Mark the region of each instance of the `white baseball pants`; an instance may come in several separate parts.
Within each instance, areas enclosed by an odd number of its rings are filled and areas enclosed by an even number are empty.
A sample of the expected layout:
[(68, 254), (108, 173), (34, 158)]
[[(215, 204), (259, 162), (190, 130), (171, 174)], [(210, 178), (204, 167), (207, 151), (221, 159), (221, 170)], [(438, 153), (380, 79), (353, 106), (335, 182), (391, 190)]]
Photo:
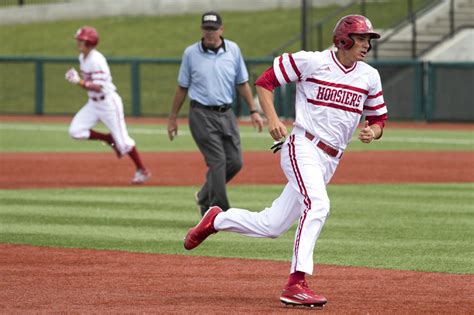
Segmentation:
[(95, 101), (91, 99), (84, 105), (74, 117), (69, 128), (69, 133), (72, 138), (77, 139), (88, 139), (90, 135), (90, 129), (94, 127), (100, 120), (108, 128), (115, 142), (117, 149), (124, 155), (132, 150), (135, 145), (135, 141), (129, 136), (126, 126), (124, 115), (123, 103), (121, 97), (116, 93), (111, 93), (106, 95), (105, 100)]
[(283, 145), (281, 152), (281, 159), (280, 163), (288, 181), (281, 195), (272, 203), (271, 207), (265, 209), (260, 212), (252, 212), (244, 209), (232, 208), (216, 217), (214, 224), (215, 229), (219, 231), (230, 231), (253, 237), (263, 237), (276, 238), (288, 230), (295, 221), (299, 219), (295, 236), (292, 261), (290, 273), (300, 271), (309, 274), (313, 274), (313, 252), (318, 238), (326, 219), (329, 214), (330, 202), (327, 194), (326, 187), (333, 175), (339, 162), (337, 158), (329, 156), (315, 145), (317, 138), (311, 141), (305, 137), (305, 131), (296, 126)]

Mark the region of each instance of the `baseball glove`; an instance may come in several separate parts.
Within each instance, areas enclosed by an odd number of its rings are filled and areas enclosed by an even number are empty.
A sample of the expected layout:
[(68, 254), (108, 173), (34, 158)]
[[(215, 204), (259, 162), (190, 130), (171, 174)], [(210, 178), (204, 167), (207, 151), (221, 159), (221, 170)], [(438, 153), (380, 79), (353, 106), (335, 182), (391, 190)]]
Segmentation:
[(80, 81), (80, 77), (78, 73), (74, 68), (70, 68), (66, 73), (65, 76), (66, 80), (73, 84), (78, 84)]

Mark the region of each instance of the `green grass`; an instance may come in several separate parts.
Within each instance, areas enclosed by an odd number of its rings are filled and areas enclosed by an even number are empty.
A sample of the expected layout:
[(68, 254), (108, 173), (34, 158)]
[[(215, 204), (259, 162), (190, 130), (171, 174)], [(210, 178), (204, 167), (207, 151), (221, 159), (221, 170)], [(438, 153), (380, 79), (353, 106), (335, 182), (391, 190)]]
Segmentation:
[[(95, 26), (100, 33), (100, 43), (98, 49), (107, 56), (124, 57), (181, 57), (185, 47), (199, 40), (202, 35), (199, 28), (200, 14), (188, 15), (147, 17), (115, 17), (90, 20), (58, 21), (58, 22), (3, 26), (0, 30), (0, 41), (9, 43), (9, 45), (0, 45), (0, 55), (21, 55), (70, 56), (77, 57), (78, 53), (73, 36), (78, 27), (85, 24)], [(274, 47), (279, 46), (283, 38), (289, 38), (299, 31), (299, 10), (274, 10), (261, 12), (226, 12), (222, 14), (225, 22), (225, 37), (238, 42), (245, 57), (269, 55)], [(34, 66), (30, 63), (0, 63), (0, 113), (34, 113)], [(141, 65), (141, 111), (143, 115), (165, 115), (171, 105), (172, 99), (177, 83), (179, 64)], [(64, 73), (70, 66), (78, 67), (78, 61), (73, 62), (49, 63), (44, 64), (45, 85), (44, 100), (44, 112), (50, 114), (72, 113), (85, 101), (85, 92), (64, 81)], [(114, 82), (124, 102), (126, 113), (131, 113), (130, 66), (121, 64), (110, 64)], [(252, 81), (264, 70), (261, 66), (250, 70)], [(259, 27), (247, 27), (259, 20)], [(323, 9), (320, 14), (328, 13), (328, 9)], [(299, 50), (296, 45), (291, 50)], [(54, 45), (50, 40), (54, 37)], [(269, 32), (275, 36), (268, 36)]]
[[(0, 152), (69, 152), (73, 151), (88, 152), (110, 151), (110, 148), (93, 141), (77, 141), (68, 137), (68, 125), (63, 123), (33, 123), (11, 122), (0, 122)], [(394, 129), (386, 128), (382, 140), (369, 145), (362, 144), (355, 137), (349, 146), (347, 151), (384, 150), (424, 150), (428, 151), (441, 150), (474, 150), (474, 135), (472, 131), (425, 130), (401, 129)], [(187, 151), (198, 150), (189, 132), (188, 126), (185, 122), (179, 126), (179, 135), (174, 142), (169, 142), (165, 125), (129, 124), (129, 133), (136, 141), (141, 151), (146, 152)], [(266, 129), (260, 134), (250, 126), (240, 126), (243, 150), (264, 151), (269, 150), (272, 140)], [(99, 126), (98, 130), (105, 130), (103, 126)]]
[[(181, 57), (185, 47), (199, 40), (201, 36), (200, 25), (201, 14), (185, 14), (187, 15), (164, 16), (108, 17), (101, 18), (50, 22), (21, 25), (5, 25), (0, 31), (0, 40), (8, 42), (10, 45), (0, 45), (0, 55), (35, 55), (58, 56), (74, 56), (78, 54), (74, 38), (75, 31), (82, 25), (93, 25), (99, 31), (100, 37), (99, 49), (107, 56), (173, 57)], [(269, 55), (270, 51), (284, 40), (299, 32), (299, 9), (291, 10), (277, 10), (257, 12), (223, 12), (222, 16), (225, 24), (225, 37), (238, 42), (246, 56), (260, 56)], [(329, 9), (323, 9), (320, 14), (328, 13)]]
[[(200, 25), (201, 13), (164, 16), (108, 17), (12, 25), (3, 25), (0, 29), (0, 41), (9, 45), (0, 45), (0, 55), (36, 55), (59, 56), (75, 56), (77, 52), (73, 37), (77, 29), (83, 25), (93, 25), (100, 33), (100, 49), (108, 56), (127, 56), (158, 57), (181, 56), (185, 47), (201, 38)], [(294, 9), (280, 9), (261, 11), (247, 11), (221, 12), (225, 29), (224, 36), (238, 42), (245, 56), (269, 56), (273, 49), (283, 44), (292, 37), (300, 32), (300, 8)], [(376, 28), (383, 28), (391, 25), (402, 17), (407, 15), (406, 1), (393, 0), (366, 4), (366, 13)], [(309, 18), (316, 22), (339, 7), (333, 6), (319, 7), (312, 10)], [(338, 17), (328, 22), (324, 39), (325, 47), (329, 46), (332, 40), (332, 30)], [(414, 8), (422, 6), (433, 0), (414, 0)], [(342, 12), (340, 16), (359, 11), (359, 6), (350, 7), (350, 12)], [(289, 51), (298, 50), (300, 43), (290, 46)]]
[[(28, 190), (0, 190), (0, 242), (44, 246), (102, 249), (112, 249), (139, 252), (264, 259), (288, 261), (291, 255), (295, 227), (277, 239), (255, 239), (232, 233), (220, 233), (212, 237), (196, 250), (187, 253), (182, 246), (182, 239), (188, 229), (199, 220), (192, 196), (197, 187), (146, 187), (142, 188), (107, 188)], [(473, 184), (443, 184), (437, 185), (422, 184), (416, 185), (337, 185), (328, 187), (332, 208), (330, 216), (318, 242), (315, 254), (315, 263), (382, 268), (473, 274), (474, 270), (472, 255), (474, 251), (472, 240), (474, 236)], [(281, 186), (231, 186), (229, 196), (235, 206), (256, 210), (264, 209), (281, 191)], [(368, 198), (367, 192), (380, 198)]]
[[(0, 29), (0, 42), (9, 44), (0, 45), (0, 56), (60, 56), (77, 57), (78, 51), (73, 37), (77, 29), (83, 25), (94, 25), (100, 33), (100, 42), (98, 49), (108, 57), (168, 57), (181, 58), (184, 48), (201, 39), (200, 24), (200, 14), (185, 14), (187, 15), (160, 16), (110, 17), (12, 25), (3, 25)], [(271, 56), (272, 52), (300, 32), (300, 9), (276, 10), (264, 11), (222, 12), (225, 29), (224, 36), (238, 43), (245, 58)], [(0, 113), (33, 113), (35, 109), (35, 79), (33, 63), (0, 62)], [(141, 66), (140, 84), (141, 92), (141, 115), (165, 116), (171, 104), (177, 82), (179, 64), (146, 64)], [(78, 67), (78, 62), (44, 63), (44, 112), (50, 114), (72, 113), (84, 102), (85, 94), (82, 90), (72, 86), (64, 80), (64, 74), (70, 66)], [(366, 13), (377, 28), (386, 28), (406, 14), (405, 1), (401, 4), (397, 1), (367, 3)], [(110, 64), (115, 84), (124, 101), (126, 113), (131, 113), (131, 97), (130, 66), (122, 64)], [(323, 48), (330, 46), (332, 39), (331, 33), (338, 16), (327, 22), (323, 30)], [(319, 20), (338, 7), (328, 6), (312, 10), (310, 16), (313, 21)], [(249, 67), (250, 81), (254, 82), (257, 76), (270, 64), (262, 66)], [(301, 43), (297, 42), (287, 47), (283, 51), (297, 51), (301, 49)], [(341, 12), (340, 16), (360, 11), (357, 6), (349, 9), (353, 12)], [(422, 6), (428, 0), (415, 0), (414, 7)], [(317, 43), (315, 36), (310, 36), (309, 43)]]

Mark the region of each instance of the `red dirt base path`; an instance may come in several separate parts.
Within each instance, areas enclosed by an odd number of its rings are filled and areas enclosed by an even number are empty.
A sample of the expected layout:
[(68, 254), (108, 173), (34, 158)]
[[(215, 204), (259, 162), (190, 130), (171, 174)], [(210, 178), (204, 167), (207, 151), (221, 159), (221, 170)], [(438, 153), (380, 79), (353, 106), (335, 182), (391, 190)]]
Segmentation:
[[(133, 164), (127, 156), (118, 161), (112, 153), (49, 153), (37, 154), (15, 153), (1, 153), (0, 158), (0, 189), (37, 188), (53, 188), (93, 186), (129, 186), (134, 172)], [(441, 182), (474, 182), (474, 151), (458, 152), (404, 152), (388, 151), (386, 152), (377, 152), (374, 160), (374, 153), (366, 152), (350, 152), (346, 153), (330, 184), (398, 183), (416, 182), (420, 183)], [(205, 178), (206, 168), (201, 153), (195, 152), (182, 153), (172, 152), (143, 153), (142, 157), (154, 175), (146, 185), (150, 186), (159, 185), (201, 185)], [(285, 184), (286, 180), (279, 166), (279, 155), (268, 152), (245, 152), (244, 157), (244, 166), (241, 172), (231, 181), (231, 185), (236, 184)]]
[[(213, 258), (178, 255), (164, 255), (73, 249), (58, 249), (16, 245), (0, 245), (0, 309), (2, 313), (23, 313), (27, 312), (68, 313), (198, 314), (306, 314), (312, 310), (283, 306), (279, 301), (279, 295), (288, 273), (288, 263), (269, 261)], [(328, 304), (321, 312), (327, 314), (472, 314), (474, 285), (472, 276), (377, 269), (316, 265), (315, 276), (309, 278), (310, 285), (328, 298)]]

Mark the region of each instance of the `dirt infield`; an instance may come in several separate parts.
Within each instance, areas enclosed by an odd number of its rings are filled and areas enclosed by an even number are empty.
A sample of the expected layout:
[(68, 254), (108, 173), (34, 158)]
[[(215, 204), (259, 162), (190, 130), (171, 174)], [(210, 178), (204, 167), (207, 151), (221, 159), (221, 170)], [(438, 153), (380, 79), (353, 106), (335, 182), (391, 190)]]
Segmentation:
[[(128, 186), (134, 172), (132, 164), (127, 157), (117, 161), (112, 153), (43, 153), (39, 154), (23, 153), (1, 153), (0, 158), (0, 189), (109, 186)], [(474, 182), (474, 152), (377, 152), (375, 160), (372, 152), (348, 152), (344, 157), (331, 183), (339, 184), (385, 183)], [(202, 156), (199, 152), (174, 153), (143, 153), (143, 158), (149, 166), (153, 174), (152, 179), (145, 185), (199, 185), (204, 181), (206, 169)], [(246, 152), (244, 156), (244, 168), (230, 184), (284, 184), (286, 180), (279, 166), (279, 156), (264, 152)]]
[[(140, 314), (308, 314), (309, 309), (286, 308), (278, 302), (279, 293), (288, 273), (288, 263), (269, 261), (195, 257), (180, 255), (158, 255), (112, 251), (42, 248), (18, 245), (0, 245), (0, 309), (2, 313), (77, 313), (112, 314), (119, 313)], [(472, 276), (377, 269), (316, 265), (315, 275), (309, 282), (328, 298), (328, 305), (320, 312), (328, 314), (470, 314), (474, 308), (473, 292), (474, 285)]]
[[(288, 274), (289, 264), (284, 262), (133, 253), (114, 251), (101, 251), (74, 249), (60, 249), (19, 245), (0, 244), (0, 313), (112, 313), (211, 314), (303, 314), (307, 309), (284, 308), (278, 301), (278, 296)], [(329, 298), (329, 303), (321, 312), (331, 314), (472, 314), (474, 307), (474, 281), (472, 275), (462, 275), (317, 265), (314, 277), (309, 277), (310, 285)], [(134, 171), (128, 158), (116, 160), (112, 153), (72, 153), (4, 153), (0, 154), (0, 189), (129, 186)], [(377, 152), (377, 160), (371, 152), (347, 152), (331, 184), (461, 182), (474, 182), (474, 152), (391, 152)], [(206, 170), (201, 154), (194, 153), (144, 153), (143, 158), (151, 168), (154, 177), (146, 186), (171, 185), (200, 185), (204, 179)], [(244, 155), (244, 168), (231, 184), (282, 184), (286, 182), (279, 166), (278, 155), (247, 151)], [(472, 125), (458, 125), (440, 124), (435, 128), (456, 129), (470, 129)], [(399, 127), (425, 128), (424, 124), (408, 125), (399, 124)], [(64, 121), (64, 117), (48, 117), (50, 121)], [(9, 117), (0, 117), (4, 122)]]

